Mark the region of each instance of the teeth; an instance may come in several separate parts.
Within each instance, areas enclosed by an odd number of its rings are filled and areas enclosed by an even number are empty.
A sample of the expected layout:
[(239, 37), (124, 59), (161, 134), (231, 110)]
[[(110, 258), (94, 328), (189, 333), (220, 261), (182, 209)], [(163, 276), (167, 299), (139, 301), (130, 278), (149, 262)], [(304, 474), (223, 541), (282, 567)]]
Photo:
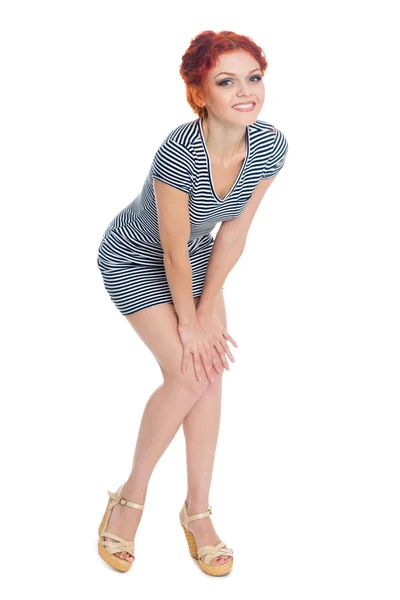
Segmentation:
[(244, 104), (240, 104), (234, 105), (234, 107), (239, 108), (248, 108), (254, 105), (253, 101), (252, 103)]

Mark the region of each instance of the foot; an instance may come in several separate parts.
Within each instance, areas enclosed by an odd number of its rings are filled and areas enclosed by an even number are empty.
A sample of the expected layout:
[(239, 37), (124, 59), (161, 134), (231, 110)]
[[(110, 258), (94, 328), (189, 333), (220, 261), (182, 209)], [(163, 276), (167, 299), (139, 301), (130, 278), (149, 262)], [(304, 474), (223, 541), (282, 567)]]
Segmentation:
[[(189, 530), (193, 533), (197, 546), (210, 545), (214, 546), (220, 543), (221, 539), (217, 535), (212, 524), (210, 516), (191, 521), (188, 525)], [(187, 512), (189, 516), (199, 513), (208, 511), (208, 504), (206, 507), (202, 506), (191, 505), (187, 502)], [(232, 557), (222, 555), (214, 558), (211, 562), (212, 565), (222, 565), (232, 560)], [(184, 518), (182, 509), (180, 513), (180, 519), (183, 523)], [(204, 562), (202, 558), (199, 559)]]
[[(107, 531), (127, 540), (134, 540), (138, 526), (142, 516), (143, 510), (131, 507), (123, 506), (116, 504), (112, 510), (107, 529)], [(138, 500), (134, 490), (125, 483), (120, 492), (121, 496), (127, 500), (141, 504), (145, 504), (140, 499)], [(134, 556), (128, 552), (117, 552), (114, 555), (131, 563), (135, 560)], [(109, 540), (115, 542), (112, 538), (104, 537), (105, 540)]]

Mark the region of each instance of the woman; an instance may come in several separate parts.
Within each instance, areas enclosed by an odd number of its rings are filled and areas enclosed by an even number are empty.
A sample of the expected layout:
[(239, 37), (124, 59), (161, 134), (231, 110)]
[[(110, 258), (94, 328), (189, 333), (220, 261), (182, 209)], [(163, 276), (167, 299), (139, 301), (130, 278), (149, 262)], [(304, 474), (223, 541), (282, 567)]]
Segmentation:
[[(220, 421), (222, 374), (234, 359), (227, 341), (238, 347), (228, 332), (222, 284), (243, 252), (247, 233), (261, 199), (283, 165), (289, 147), (284, 134), (272, 125), (256, 118), (264, 103), (263, 75), (268, 65), (263, 52), (250, 38), (227, 31), (205, 31), (193, 39), (183, 57), (180, 72), (186, 84), (187, 100), (199, 118), (179, 126), (168, 135), (157, 151), (141, 193), (111, 221), (102, 238), (98, 254), (98, 266), (111, 299), (155, 357), (165, 380), (152, 394), (144, 410), (135, 450), (132, 470), (126, 482), (114, 493), (108, 491), (109, 501), (99, 529), (99, 553), (108, 564), (121, 571), (128, 571), (134, 559), (134, 537), (141, 518), (150, 477), (158, 461), (182, 425), (186, 444), (188, 494), (179, 515), (191, 554), (206, 574), (223, 576), (232, 570), (233, 552), (218, 537), (210, 520), (209, 493)], [(211, 232), (217, 223), (222, 223), (214, 240)]]

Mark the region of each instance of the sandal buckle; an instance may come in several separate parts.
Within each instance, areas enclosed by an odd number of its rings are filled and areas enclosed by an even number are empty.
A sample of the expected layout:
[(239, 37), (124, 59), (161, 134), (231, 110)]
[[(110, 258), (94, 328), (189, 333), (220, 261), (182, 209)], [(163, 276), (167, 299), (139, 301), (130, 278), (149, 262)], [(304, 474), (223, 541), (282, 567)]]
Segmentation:
[(212, 508), (210, 505), (208, 509), (210, 516), (212, 513)]
[(122, 497), (120, 497), (119, 502), (119, 504), (124, 505), (128, 504), (127, 503), (127, 500)]

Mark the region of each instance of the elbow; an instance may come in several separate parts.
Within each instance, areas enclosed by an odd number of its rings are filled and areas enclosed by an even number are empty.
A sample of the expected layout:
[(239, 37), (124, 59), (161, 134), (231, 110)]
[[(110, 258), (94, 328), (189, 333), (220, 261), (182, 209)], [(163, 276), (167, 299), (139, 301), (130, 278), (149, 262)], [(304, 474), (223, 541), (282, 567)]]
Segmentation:
[(239, 231), (241, 232), (233, 233), (234, 232), (229, 233), (225, 232), (220, 236), (221, 242), (227, 245), (233, 244), (235, 245), (240, 244), (245, 245), (247, 238), (247, 231)]
[(171, 265), (179, 265), (183, 263), (186, 263), (189, 258), (188, 250), (187, 246), (183, 247), (164, 248), (164, 263), (167, 263)]

